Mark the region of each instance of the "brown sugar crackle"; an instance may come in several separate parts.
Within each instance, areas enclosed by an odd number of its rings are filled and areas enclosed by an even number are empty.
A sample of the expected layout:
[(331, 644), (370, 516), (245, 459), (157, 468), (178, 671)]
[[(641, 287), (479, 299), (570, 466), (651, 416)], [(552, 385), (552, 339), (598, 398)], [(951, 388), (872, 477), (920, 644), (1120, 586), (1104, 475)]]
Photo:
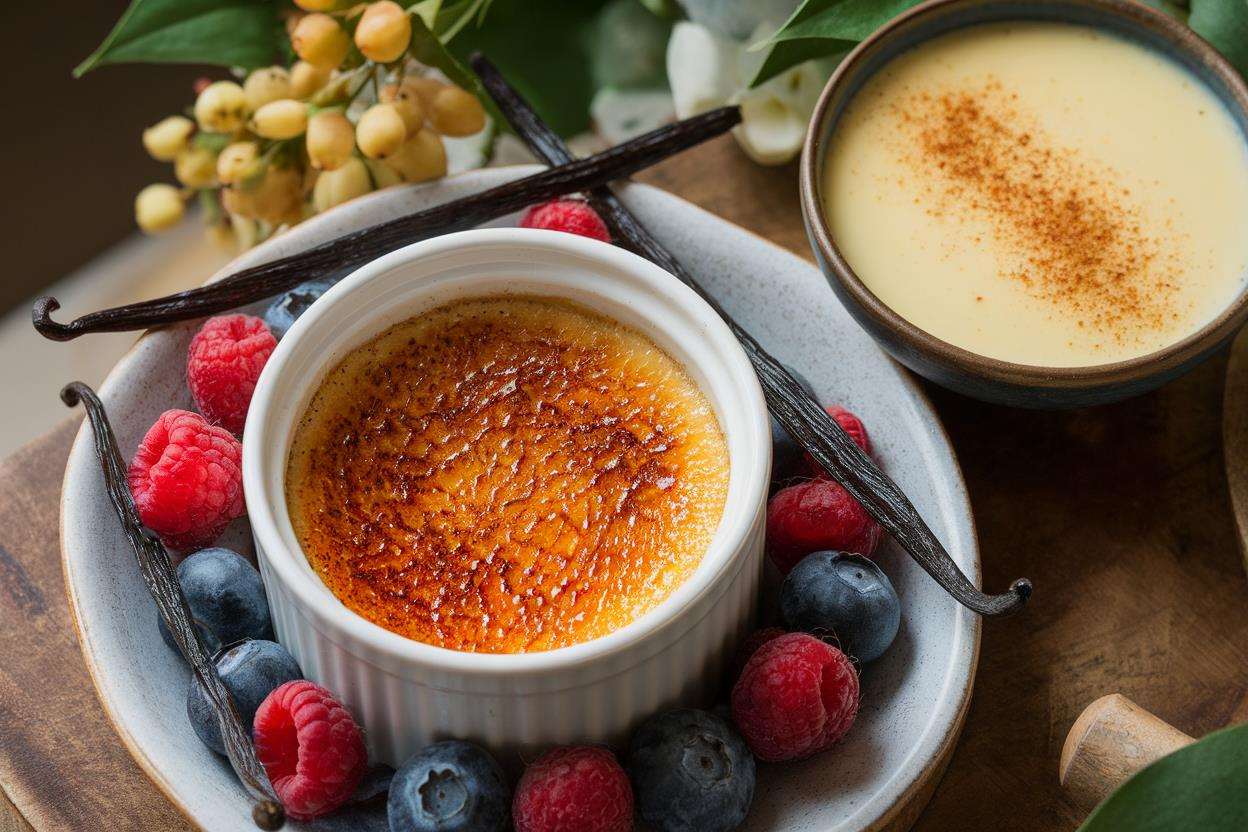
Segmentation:
[(456, 302), (394, 327), (346, 357), (314, 396), (294, 441), (287, 473), (288, 502), (297, 537), (315, 570), (346, 606), (385, 628), (423, 642), (466, 651), (521, 652), (565, 646), (609, 633), (655, 606), (696, 569), (718, 525), (727, 492), (728, 452), (710, 403), (678, 364), (640, 334), (572, 305), (537, 299), (498, 298)]

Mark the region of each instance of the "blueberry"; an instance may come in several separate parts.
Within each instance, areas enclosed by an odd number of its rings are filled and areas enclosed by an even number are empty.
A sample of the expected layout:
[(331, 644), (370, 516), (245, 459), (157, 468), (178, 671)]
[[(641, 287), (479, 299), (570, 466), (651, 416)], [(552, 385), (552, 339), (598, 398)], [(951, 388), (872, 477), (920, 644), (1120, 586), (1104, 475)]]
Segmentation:
[(638, 813), (659, 832), (728, 832), (737, 828), (744, 820), (750, 808), (755, 786), (755, 762), (745, 742), (726, 720), (705, 711), (682, 709), (667, 712), (651, 718), (635, 734), (631, 743), (629, 771)]
[(344, 807), (328, 815), (298, 824), (297, 829), (313, 832), (390, 832), (391, 828), (388, 821), (386, 801), (378, 800)]
[(337, 282), (335, 278), (310, 280), (284, 293), (275, 300), (265, 312), (264, 321), (275, 338), (280, 340), (292, 326), (295, 320), (305, 312), (307, 308)]
[(901, 616), (900, 601), (889, 579), (873, 561), (860, 555), (831, 551), (821, 551), (810, 554), (797, 564), (785, 579), (781, 589), (780, 609), (783, 619), (790, 628), (815, 633), (828, 630), (837, 637), (844, 652), (864, 662), (873, 661), (886, 651), (898, 633)]
[[(242, 555), (227, 549), (215, 547), (197, 551), (184, 560), (177, 568), (177, 576), (198, 630), (208, 650), (215, 653), (224, 646), (246, 639), (272, 640), (273, 634), (270, 614), (260, 573)], [(172, 634), (158, 616), (158, 626), (165, 643), (177, 650)]]
[[(282, 684), (303, 677), (300, 667), (292, 656), (281, 645), (271, 641), (249, 640), (234, 645), (216, 658), (216, 664), (220, 677), (233, 698), (245, 725), (251, 726), (257, 709), (270, 692)], [(205, 745), (220, 754), (225, 755), (225, 748), (215, 713), (199, 681), (193, 676), (187, 694), (186, 710), (193, 729)]]
[[(787, 432), (773, 416), (769, 416), (772, 438), (772, 453), (773, 457), (772, 472), (772, 480), (782, 480), (795, 475), (804, 457), (804, 450)], [(785, 367), (811, 397), (817, 397), (813, 386), (807, 378), (786, 364)]]
[(500, 767), (486, 751), (471, 743), (454, 740), (429, 745), (407, 760), (396, 773), (391, 785), (388, 803), (388, 817), (391, 830), (406, 832), (502, 832), (510, 828), (510, 794)]
[(325, 816), (301, 823), (298, 828), (319, 832), (389, 832), (386, 797), (395, 769), (382, 763), (369, 768), (347, 805)]

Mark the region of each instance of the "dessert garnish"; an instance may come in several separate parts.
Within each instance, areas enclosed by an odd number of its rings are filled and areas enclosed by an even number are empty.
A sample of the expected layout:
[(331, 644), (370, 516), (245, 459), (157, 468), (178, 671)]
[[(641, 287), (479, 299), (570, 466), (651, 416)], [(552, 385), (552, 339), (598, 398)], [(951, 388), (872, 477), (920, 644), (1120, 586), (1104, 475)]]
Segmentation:
[(253, 730), (256, 752), (289, 816), (296, 820), (309, 820), (331, 812), (349, 802), (367, 770), (367, 755), (362, 734), (350, 713), (330, 691), (308, 680), (296, 679), (285, 683), (271, 691), (255, 711)]
[[(773, 487), (776, 482), (787, 484), (789, 479), (805, 472), (801, 462), (807, 458), (805, 450), (796, 442), (776, 419), (774, 415), (769, 413), (769, 420), (772, 439), (772, 471)], [(809, 396), (816, 397), (816, 392), (810, 381), (793, 367), (786, 365), (786, 369)]]
[(388, 817), (391, 828), (421, 832), (506, 832), (510, 827), (510, 795), (506, 777), (495, 759), (484, 749), (473, 743), (457, 740), (448, 740), (429, 745), (408, 759), (397, 771), (391, 784), (388, 802)]
[(555, 197), (597, 186), (630, 175), (728, 130), (741, 120), (737, 107), (725, 107), (656, 129), (598, 154), (556, 166), (533, 175), (338, 237), (302, 252), (240, 271), (208, 285), (158, 298), (90, 313), (68, 323), (59, 323), (49, 317), (60, 305), (53, 296), (40, 297), (34, 304), (31, 317), (36, 330), (51, 340), (66, 341), (88, 333), (140, 330), (216, 314), (277, 295), (311, 279), (363, 264), (407, 244), (456, 231), (464, 230)]
[(278, 342), (261, 318), (240, 314), (211, 317), (192, 339), (188, 352), (187, 373), (188, 386), (197, 408), (210, 421), (238, 435), (242, 433), (253, 391), (265, 364)]
[(337, 274), (327, 278), (323, 278), (307, 281), (285, 292), (270, 304), (264, 314), (264, 320), (272, 335), (279, 340), (284, 337), (296, 319), (345, 274)]
[[(839, 483), (957, 601), (981, 615), (996, 616), (1018, 611), (1032, 594), (1031, 582), (1024, 578), (1013, 581), (1008, 592), (993, 596), (985, 595), (967, 579), (900, 488), (864, 453), (779, 361), (774, 358), (700, 286), (691, 274), (633, 217), (605, 184), (587, 191), (589, 203), (603, 219), (617, 243), (654, 262), (692, 288), (719, 314), (737, 337), (758, 374), (771, 414), (829, 475)], [(566, 164), (572, 157), (560, 138), (546, 126), (519, 93), (485, 57), (479, 54), (472, 56), (472, 66), (518, 136), (540, 158), (551, 164)]]
[(751, 805), (756, 783), (756, 764), (744, 740), (723, 717), (704, 711), (689, 709), (678, 709), (650, 717), (635, 733), (630, 746), (629, 774), (633, 785), (637, 815), (658, 832), (725, 832), (738, 828), (745, 820)]
[(106, 488), (124, 533), (135, 553), (145, 582), (162, 618), (216, 714), (224, 746), (231, 765), (253, 802), (252, 819), (261, 830), (276, 830), (284, 824), (285, 812), (253, 747), (250, 726), (244, 724), (236, 707), (193, 623), (191, 614), (164, 544), (143, 526), (131, 494), (116, 438), (102, 403), (93, 390), (83, 382), (71, 382), (62, 389), (61, 398), (67, 406), (84, 405), (93, 433), (96, 455), (102, 467)]
[(512, 807), (513, 822), (516, 832), (630, 832), (634, 829), (634, 799), (628, 776), (610, 749), (598, 746), (564, 746), (553, 749), (528, 765), (516, 786)]
[(828, 748), (842, 738), (852, 726), (858, 712), (860, 693), (858, 674), (849, 657), (836, 647), (806, 633), (789, 633), (771, 640), (759, 648), (749, 660), (732, 690), (731, 705), (733, 719), (757, 759), (769, 762), (803, 759)]
[(884, 571), (870, 557), (838, 551), (816, 551), (803, 558), (786, 577), (781, 588), (780, 609), (784, 621), (791, 629), (820, 634), (834, 634), (841, 648), (859, 661), (870, 662), (881, 657), (893, 643), (900, 627), (901, 607), (899, 597)]
[(188, 550), (212, 544), (229, 523), (245, 513), (241, 468), (242, 444), (225, 428), (211, 424), (199, 413), (174, 409), (161, 414), (145, 435), (127, 470), (129, 488), (139, 517), (146, 527), (159, 535), (164, 545), (177, 550)]
[[(267, 597), (259, 571), (243, 555), (223, 547), (214, 546), (199, 550), (183, 559), (176, 568), (176, 576), (194, 623), (205, 646), (215, 654), (247, 641), (273, 639), (273, 628)], [(178, 651), (178, 645), (159, 614), (156, 621), (162, 638), (171, 649)]]
[[(247, 639), (225, 648), (216, 655), (215, 662), (219, 675), (226, 686), (245, 724), (253, 724), (258, 709), (271, 692), (287, 682), (303, 678), (303, 673), (297, 662), (281, 644), (270, 640)], [(187, 690), (186, 713), (193, 729), (201, 741), (219, 755), (226, 754), (216, 717), (201, 685), (193, 680)]]
[(875, 550), (881, 538), (880, 526), (848, 491), (838, 483), (824, 477), (795, 483), (782, 489), (769, 499), (767, 511), (767, 554), (782, 575), (787, 575), (806, 554), (814, 550), (832, 549), (870, 556)]
[(556, 199), (530, 208), (521, 219), (520, 227), (562, 231), (592, 238), (605, 242), (611, 242), (611, 235), (604, 222), (594, 209), (583, 200), (575, 199)]

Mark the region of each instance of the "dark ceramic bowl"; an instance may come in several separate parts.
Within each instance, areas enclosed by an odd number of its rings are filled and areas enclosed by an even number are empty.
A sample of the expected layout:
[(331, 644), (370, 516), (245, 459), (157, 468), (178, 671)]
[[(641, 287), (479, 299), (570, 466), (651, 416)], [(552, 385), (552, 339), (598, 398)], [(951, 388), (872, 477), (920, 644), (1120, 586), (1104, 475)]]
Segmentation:
[(848, 102), (876, 70), (903, 51), (951, 30), (982, 23), (1025, 20), (1066, 22), (1096, 27), (1143, 44), (1175, 60), (1203, 82), (1222, 100), (1248, 138), (1248, 87), (1241, 76), (1209, 44), (1175, 19), (1132, 0), (931, 0), (905, 12), (874, 33), (844, 59), (827, 84), (816, 107), (802, 153), (800, 176), (802, 209), (812, 249), (831, 286), (857, 321), (898, 361), (932, 381), (974, 398), (1016, 406), (1042, 408), (1079, 407), (1114, 401), (1150, 390), (1188, 371), (1229, 341), (1248, 318), (1248, 289), (1242, 291), (1221, 314), (1197, 332), (1161, 350), (1122, 362), (1083, 367), (1047, 367), (1018, 364), (985, 357), (940, 340), (901, 317), (869, 290), (849, 266), (833, 238), (823, 212), (823, 166), (826, 144)]

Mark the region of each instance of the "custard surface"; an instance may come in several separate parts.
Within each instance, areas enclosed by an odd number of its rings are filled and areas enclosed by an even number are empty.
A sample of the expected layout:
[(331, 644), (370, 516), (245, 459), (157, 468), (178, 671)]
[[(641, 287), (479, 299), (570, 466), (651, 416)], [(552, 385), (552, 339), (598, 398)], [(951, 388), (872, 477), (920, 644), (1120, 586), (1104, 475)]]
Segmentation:
[(1213, 320), (1243, 290), (1248, 272), (1248, 141), (1230, 113), (1203, 82), (1166, 56), (1135, 42), (1087, 27), (1055, 22), (1014, 22), (973, 25), (926, 41), (883, 65), (855, 95), (832, 133), (824, 168), (826, 214), (832, 235), (854, 272), (876, 296), (907, 320), (948, 343), (993, 358), (1030, 365), (1064, 367), (1103, 364), (1141, 356), (1173, 344)]
[(729, 466), (727, 448), (709, 400), (678, 364), (643, 335), (569, 303), (510, 297), (458, 301), (399, 324), (346, 356), (316, 392), (294, 436), (286, 473), (287, 503), (294, 531), (311, 566), (344, 605), (381, 626), (415, 640), (463, 651), (507, 653), (552, 649), (588, 640), (616, 630), (657, 605), (696, 569), (718, 525), (726, 498)]

